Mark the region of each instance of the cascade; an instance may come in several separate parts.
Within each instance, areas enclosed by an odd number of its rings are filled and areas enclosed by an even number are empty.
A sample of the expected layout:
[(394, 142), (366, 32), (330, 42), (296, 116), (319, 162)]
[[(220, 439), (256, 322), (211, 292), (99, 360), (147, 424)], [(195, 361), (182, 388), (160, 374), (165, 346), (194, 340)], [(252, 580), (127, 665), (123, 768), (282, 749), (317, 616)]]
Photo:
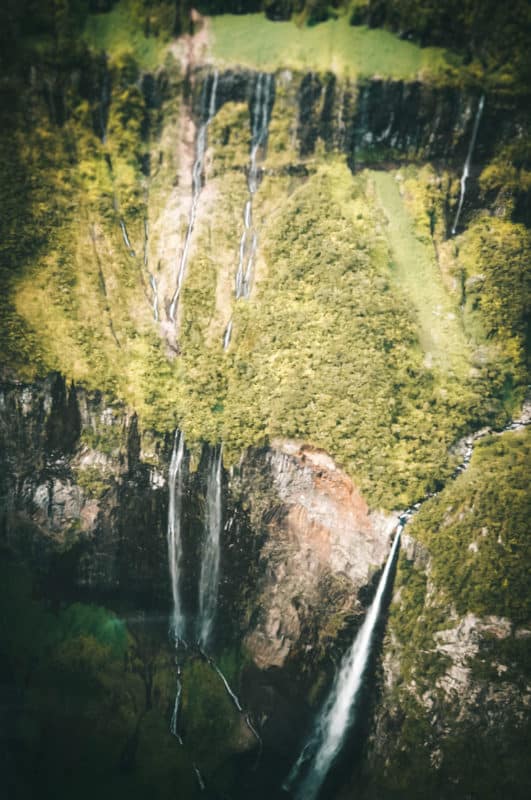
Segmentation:
[[(248, 194), (243, 213), (243, 221), (244, 225), (239, 247), (239, 258), (235, 281), (235, 299), (248, 298), (250, 293), (252, 277), (258, 242), (258, 235), (253, 223), (252, 209), (254, 196), (259, 186), (259, 177), (258, 156), (260, 149), (265, 147), (267, 143), (273, 77), (271, 74), (259, 73), (256, 82), (251, 125), (251, 148), (247, 173)], [(232, 332), (232, 318), (224, 332), (223, 347), (225, 351), (230, 344)]]
[(167, 533), (169, 566), (173, 604), (172, 616), (170, 623), (170, 632), (176, 644), (183, 639), (185, 631), (185, 619), (182, 608), (180, 593), (180, 568), (182, 556), (181, 527), (182, 496), (183, 488), (183, 476), (182, 471), (184, 451), (184, 435), (176, 431), (174, 441), (169, 470), (169, 503)]
[(119, 222), (121, 230), (124, 243), (131, 257), (135, 257), (135, 253), (130, 242), (124, 220), (120, 218)]
[[(297, 783), (294, 796), (298, 800), (313, 800), (317, 795), (324, 780), (344, 741), (346, 734), (353, 722), (353, 713), (369, 658), (375, 629), (380, 616), (381, 607), (404, 524), (400, 523), (397, 528), (395, 537), (383, 572), (379, 581), (375, 596), (361, 627), (350, 649), (344, 657), (339, 671), (319, 717), (316, 727), (287, 778), (283, 788), (289, 790)], [(297, 782), (301, 771), (305, 773), (300, 783)]]
[(216, 612), (219, 584), (220, 560), (220, 539), (222, 520), (222, 445), (211, 451), (207, 480), (206, 503), (205, 538), (203, 548), (199, 586), (199, 605), (198, 638), (200, 644), (204, 649), (208, 644), (212, 630)]
[(455, 236), (463, 205), (466, 188), (466, 183), (470, 173), (470, 166), (478, 131), (480, 121), (484, 105), (484, 95), (482, 95), (479, 100), (474, 121), (472, 133), (466, 158), (460, 183), (460, 195), (456, 214), (451, 232)]
[(206, 80), (203, 88), (201, 106), (201, 115), (202, 121), (197, 136), (195, 158), (192, 171), (192, 197), (186, 233), (178, 269), (176, 289), (169, 308), (169, 318), (174, 323), (176, 310), (183, 284), (189, 253), (192, 235), (195, 223), (200, 195), (203, 187), (203, 173), (204, 161), (207, 145), (207, 135), (209, 126), (216, 112), (216, 102), (218, 82), (218, 73), (216, 69), (211, 77), (209, 98), (207, 103)]
[(204, 791), (206, 787), (204, 781), (200, 772), (199, 769), (195, 763), (193, 763), (193, 769), (196, 776), (197, 781), (200, 791)]
[(227, 692), (234, 704), (238, 711), (241, 713), (243, 712), (243, 708), (238, 697), (231, 688), (226, 678), (216, 663), (210, 658), (208, 658), (208, 662), (221, 679)]
[(151, 273), (149, 273), (149, 277), (150, 285), (152, 290), (153, 298), (153, 305), (152, 305), (154, 321), (159, 322), (158, 299), (158, 289), (156, 280), (155, 276)]
[(170, 731), (177, 739), (182, 746), (183, 742), (178, 729), (180, 705), (181, 701), (182, 693), (181, 671), (179, 665), (177, 665), (177, 676), (176, 693), (172, 715), (170, 723)]

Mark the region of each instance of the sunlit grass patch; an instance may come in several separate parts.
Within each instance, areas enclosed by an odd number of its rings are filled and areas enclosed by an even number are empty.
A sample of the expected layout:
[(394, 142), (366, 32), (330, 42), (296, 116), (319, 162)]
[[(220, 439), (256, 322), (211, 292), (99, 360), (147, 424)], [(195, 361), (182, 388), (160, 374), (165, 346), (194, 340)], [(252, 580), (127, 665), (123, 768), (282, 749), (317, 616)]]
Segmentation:
[(215, 17), (210, 21), (213, 39), (212, 54), (217, 61), (227, 64), (238, 64), (261, 69), (273, 69), (280, 67), (304, 70), (333, 71), (337, 74), (354, 77), (376, 75), (401, 79), (411, 79), (420, 75), (442, 75), (448, 65), (442, 48), (421, 48), (417, 45), (401, 40), (387, 31), (351, 26), (346, 15), (311, 27), (301, 27), (292, 22), (271, 22), (262, 15), (247, 15), (224, 15)]

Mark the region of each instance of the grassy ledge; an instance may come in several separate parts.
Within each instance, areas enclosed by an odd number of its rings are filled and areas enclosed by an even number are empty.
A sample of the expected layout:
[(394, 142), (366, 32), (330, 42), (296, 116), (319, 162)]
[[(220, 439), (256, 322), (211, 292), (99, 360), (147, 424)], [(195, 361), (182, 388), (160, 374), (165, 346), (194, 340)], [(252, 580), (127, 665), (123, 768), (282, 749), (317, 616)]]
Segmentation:
[(301, 27), (292, 22), (273, 22), (258, 14), (243, 15), (224, 15), (212, 18), (210, 22), (212, 35), (212, 57), (222, 65), (238, 64), (259, 69), (276, 69), (280, 65), (286, 68), (324, 72), (332, 71), (339, 75), (351, 77), (377, 76), (401, 79), (411, 79), (417, 77), (443, 77), (449, 66), (449, 54), (441, 48), (423, 48), (401, 40), (387, 31), (351, 26), (346, 15), (311, 27)]

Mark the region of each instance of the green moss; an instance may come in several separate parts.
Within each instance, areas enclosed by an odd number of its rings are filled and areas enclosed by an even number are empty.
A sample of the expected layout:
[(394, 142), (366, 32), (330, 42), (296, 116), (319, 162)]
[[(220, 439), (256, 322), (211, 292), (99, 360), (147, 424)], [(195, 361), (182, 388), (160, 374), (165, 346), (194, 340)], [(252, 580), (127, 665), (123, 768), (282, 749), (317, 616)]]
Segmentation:
[(111, 484), (110, 479), (103, 474), (100, 466), (77, 468), (75, 475), (77, 483), (85, 493), (89, 496), (97, 499), (102, 497), (109, 489)]
[(183, 686), (182, 723), (186, 730), (186, 744), (190, 751), (203, 766), (207, 774), (224, 762), (235, 743), (241, 718), (228, 695), (220, 678), (206, 662), (195, 660), (190, 662), (184, 667), (182, 680)]

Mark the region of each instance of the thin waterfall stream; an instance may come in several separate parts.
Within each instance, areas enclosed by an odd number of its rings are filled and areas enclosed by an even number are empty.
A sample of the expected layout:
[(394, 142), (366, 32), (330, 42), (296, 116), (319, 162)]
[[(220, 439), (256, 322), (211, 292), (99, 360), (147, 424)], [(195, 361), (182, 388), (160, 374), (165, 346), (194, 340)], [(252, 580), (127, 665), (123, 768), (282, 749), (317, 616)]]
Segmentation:
[(170, 623), (170, 634), (176, 644), (183, 639), (185, 632), (185, 617), (183, 611), (180, 590), (180, 576), (182, 557), (181, 522), (183, 479), (184, 435), (176, 431), (174, 439), (169, 471), (169, 497), (167, 535), (169, 568), (171, 584), (173, 605)]
[(177, 285), (169, 309), (169, 319), (175, 323), (177, 305), (179, 300), (185, 275), (200, 196), (204, 185), (204, 162), (207, 146), (207, 136), (209, 126), (216, 112), (218, 80), (218, 71), (214, 70), (210, 80), (210, 88), (207, 94), (207, 80), (203, 86), (201, 109), (201, 115), (202, 121), (197, 135), (195, 153), (195, 159), (192, 171), (192, 195), (187, 228), (177, 274)]
[(209, 643), (216, 615), (218, 596), (220, 572), (220, 541), (222, 522), (222, 446), (211, 451), (207, 478), (205, 528), (205, 538), (203, 546), (199, 585), (199, 601), (198, 640), (202, 648), (206, 648)]
[[(235, 281), (235, 288), (234, 295), (236, 300), (243, 298), (248, 299), (250, 294), (258, 243), (258, 236), (253, 219), (253, 199), (258, 189), (260, 173), (258, 162), (259, 151), (265, 147), (267, 143), (273, 82), (272, 74), (259, 73), (256, 82), (254, 100), (251, 118), (251, 147), (247, 174), (248, 196), (244, 207), (243, 216), (244, 225), (239, 247), (239, 255)], [(224, 351), (229, 347), (232, 335), (233, 321), (231, 317), (224, 334), (223, 341)]]
[(463, 206), (466, 190), (466, 183), (470, 174), (470, 167), (478, 132), (480, 122), (484, 106), (485, 96), (481, 95), (478, 104), (474, 120), (473, 128), (466, 159), (464, 165), (460, 183), (460, 195), (457, 210), (451, 232), (453, 237), (456, 233)]
[[(172, 593), (172, 612), (170, 620), (170, 635), (176, 649), (184, 638), (186, 622), (182, 607), (180, 588), (180, 577), (182, 556), (181, 523), (183, 484), (184, 435), (175, 431), (169, 470), (168, 487), (169, 491), (168, 508), (167, 536), (169, 569)], [(177, 676), (175, 700), (170, 723), (170, 732), (176, 737), (180, 744), (183, 743), (178, 728), (180, 706), (182, 694), (181, 671), (180, 666), (177, 662)]]

